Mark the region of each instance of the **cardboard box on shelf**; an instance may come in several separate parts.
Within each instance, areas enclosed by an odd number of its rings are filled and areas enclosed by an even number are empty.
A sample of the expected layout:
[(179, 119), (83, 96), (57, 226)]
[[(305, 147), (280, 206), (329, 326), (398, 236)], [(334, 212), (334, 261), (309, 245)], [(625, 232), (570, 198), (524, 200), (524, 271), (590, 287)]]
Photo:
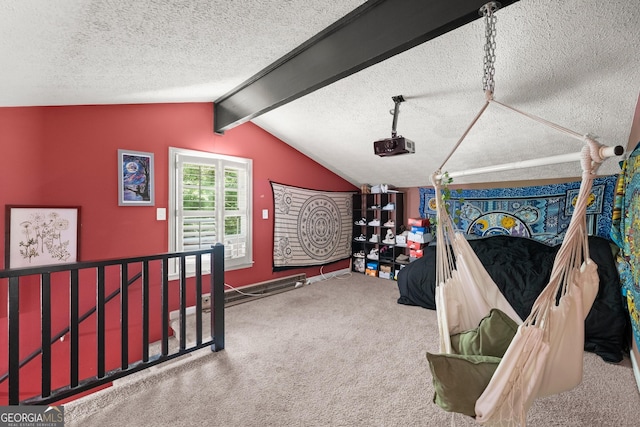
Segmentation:
[(377, 277), (377, 270), (373, 270), (368, 268), (365, 270), (365, 274), (373, 277)]
[(353, 262), (354, 270), (358, 272), (363, 273), (365, 272), (365, 263), (363, 258), (353, 258)]
[(407, 241), (410, 242), (423, 243), (421, 244), (427, 243), (431, 241), (433, 237), (430, 233), (417, 233), (409, 232), (408, 236), (407, 237)]
[(383, 184), (377, 184), (371, 186), (371, 193), (375, 194), (380, 193), (399, 193), (393, 185)]
[(378, 268), (378, 264), (375, 262), (367, 262), (366, 267), (368, 269), (373, 270), (377, 270)]
[(426, 231), (426, 227), (415, 226), (411, 226), (411, 233), (422, 234), (424, 234)]
[(410, 258), (421, 258), (423, 255), (423, 250), (421, 249), (411, 249), (410, 252)]
[(393, 268), (389, 265), (380, 265), (380, 272), (390, 273), (392, 269)]
[(410, 226), (425, 227), (429, 226), (429, 220), (425, 218), (408, 218), (408, 222), (407, 225)]
[(391, 274), (390, 272), (386, 272), (380, 271), (378, 277), (385, 279), (389, 279), (391, 278)]
[(411, 241), (411, 240), (407, 242), (407, 247), (410, 249), (419, 249), (425, 244), (413, 241)]

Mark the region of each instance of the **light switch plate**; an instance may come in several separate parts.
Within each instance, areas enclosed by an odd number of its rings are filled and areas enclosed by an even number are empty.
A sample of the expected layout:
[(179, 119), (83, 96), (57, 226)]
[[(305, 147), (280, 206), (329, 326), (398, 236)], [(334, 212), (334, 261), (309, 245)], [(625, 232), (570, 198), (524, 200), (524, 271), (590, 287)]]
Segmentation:
[(263, 209), (262, 212), (262, 218), (264, 219), (268, 219), (268, 209)]
[(157, 208), (156, 215), (156, 217), (158, 221), (162, 221), (166, 220), (166, 208)]

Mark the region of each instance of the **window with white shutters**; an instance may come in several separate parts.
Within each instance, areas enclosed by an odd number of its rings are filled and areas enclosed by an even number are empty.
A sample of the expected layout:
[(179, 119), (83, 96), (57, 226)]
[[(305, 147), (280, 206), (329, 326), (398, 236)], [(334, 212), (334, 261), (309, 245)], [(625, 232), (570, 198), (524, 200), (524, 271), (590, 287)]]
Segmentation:
[[(251, 252), (251, 160), (247, 159), (182, 149), (170, 148), (170, 246), (169, 250), (177, 252), (209, 248), (217, 243), (222, 243), (225, 247), (225, 269), (243, 268), (252, 266)], [(177, 273), (177, 266), (173, 266), (173, 273)]]

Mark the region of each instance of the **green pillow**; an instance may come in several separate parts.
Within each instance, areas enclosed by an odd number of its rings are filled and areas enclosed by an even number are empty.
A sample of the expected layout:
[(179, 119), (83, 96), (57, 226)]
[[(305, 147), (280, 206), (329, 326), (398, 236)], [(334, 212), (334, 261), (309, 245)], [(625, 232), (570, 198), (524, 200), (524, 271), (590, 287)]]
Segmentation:
[(456, 412), (475, 417), (475, 403), (487, 386), (501, 359), (496, 357), (472, 355), (438, 354), (427, 353), (427, 357), (432, 374), (435, 391), (434, 402), (443, 409), (450, 412)]
[(516, 333), (518, 328), (518, 324), (502, 311), (494, 308), (490, 311), (489, 315), (482, 319), (478, 327), (474, 329), (450, 336), (451, 342), (453, 352), (462, 355), (477, 355), (492, 356), (502, 358)]

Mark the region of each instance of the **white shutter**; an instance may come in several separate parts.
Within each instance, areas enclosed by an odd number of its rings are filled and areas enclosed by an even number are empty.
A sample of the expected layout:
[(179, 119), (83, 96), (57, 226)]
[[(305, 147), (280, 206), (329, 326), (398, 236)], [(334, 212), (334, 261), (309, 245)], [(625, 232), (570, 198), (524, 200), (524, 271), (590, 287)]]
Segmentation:
[(188, 150), (170, 148), (170, 181), (171, 185), (170, 204), (170, 251), (177, 252), (209, 248), (217, 243), (222, 243), (225, 247), (225, 269), (250, 267), (252, 263), (251, 238), (251, 206), (252, 202), (251, 181), (251, 160)]
[(178, 210), (181, 219), (182, 245), (182, 251), (205, 249), (214, 245), (219, 241), (218, 237), (217, 222), (215, 217), (216, 207), (216, 166), (207, 164), (183, 161), (180, 168), (180, 179), (182, 184), (181, 201)]
[(224, 203), (225, 207), (224, 214), (225, 240), (225, 257), (228, 259), (242, 258), (246, 256), (247, 226), (251, 218), (247, 215), (247, 173), (246, 168), (239, 167), (236, 165), (225, 165), (224, 170), (225, 179), (224, 182)]

